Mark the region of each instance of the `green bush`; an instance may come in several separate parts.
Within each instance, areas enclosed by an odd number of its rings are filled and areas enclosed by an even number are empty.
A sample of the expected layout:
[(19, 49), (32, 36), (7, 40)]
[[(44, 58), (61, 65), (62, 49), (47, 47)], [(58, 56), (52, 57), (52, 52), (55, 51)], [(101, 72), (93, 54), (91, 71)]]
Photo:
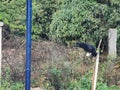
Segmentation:
[[(120, 37), (119, 33), (120, 29), (120, 17), (120, 1), (118, 0), (70, 0), (33, 0), (32, 5), (33, 9), (32, 22), (33, 26), (32, 27), (32, 35), (33, 39), (45, 38), (49, 38), (56, 41), (66, 43), (73, 40), (84, 41), (92, 42), (96, 43), (100, 38), (106, 36), (108, 28), (118, 28), (118, 38)], [(0, 7), (0, 18), (4, 23), (9, 25), (12, 31), (17, 35), (25, 35), (26, 21), (26, 0), (1, 0)]]
[[(58, 10), (60, 3), (61, 5), (62, 0), (39, 0), (41, 1), (37, 0), (33, 0), (32, 3), (32, 26), (33, 24), (32, 29), (33, 39), (45, 38), (49, 35), (47, 35), (49, 31), (49, 26), (52, 20), (52, 18), (51, 18), (53, 13), (57, 10)], [(3, 0), (1, 1), (0, 2), (0, 21), (2, 21), (6, 24), (10, 26), (12, 32), (17, 35), (25, 35), (26, 25), (26, 0)]]
[[(101, 39), (99, 38), (102, 38), (107, 35), (108, 28), (117, 28), (119, 25), (120, 18), (119, 5), (120, 1), (117, 1), (118, 3), (111, 1), (111, 5), (110, 6), (104, 3), (98, 3), (97, 0), (65, 0), (63, 4), (59, 10), (53, 14), (53, 19), (50, 25), (50, 32), (49, 34), (52, 39), (58, 42), (62, 42), (66, 43), (68, 40), (68, 42), (74, 40), (82, 41), (93, 42), (95, 43)], [(118, 6), (117, 8), (114, 7), (116, 6), (118, 5)], [(116, 5), (113, 3), (118, 4)]]
[[(90, 85), (92, 85), (91, 76), (92, 78), (92, 73), (88, 72), (84, 75), (80, 75), (80, 74), (73, 78), (71, 75), (72, 74), (67, 75), (63, 74), (66, 73), (61, 69), (54, 68), (50, 70), (50, 76), (48, 77), (49, 81), (49, 85), (46, 87), (45, 88), (45, 89), (50, 90), (52, 87), (52, 90), (91, 90), (92, 86)], [(114, 85), (112, 86), (108, 86), (106, 83), (100, 82), (98, 80), (96, 90), (119, 90), (120, 88)]]
[(24, 86), (23, 82), (15, 82), (11, 80), (10, 71), (11, 70), (7, 68), (5, 71), (6, 71), (5, 77), (4, 75), (3, 78), (0, 80), (1, 82), (0, 90), (23, 90)]

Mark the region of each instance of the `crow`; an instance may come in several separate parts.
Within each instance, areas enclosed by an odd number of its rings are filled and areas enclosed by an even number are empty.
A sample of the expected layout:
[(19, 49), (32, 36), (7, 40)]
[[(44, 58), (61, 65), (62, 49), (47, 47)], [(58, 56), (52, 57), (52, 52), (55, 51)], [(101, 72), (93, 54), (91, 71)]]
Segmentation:
[(77, 42), (75, 45), (75, 47), (79, 47), (83, 49), (85, 49), (83, 50), (89, 53), (91, 53), (92, 56), (95, 57), (97, 56), (97, 54), (96, 50), (93, 45), (91, 45), (87, 43), (83, 43)]

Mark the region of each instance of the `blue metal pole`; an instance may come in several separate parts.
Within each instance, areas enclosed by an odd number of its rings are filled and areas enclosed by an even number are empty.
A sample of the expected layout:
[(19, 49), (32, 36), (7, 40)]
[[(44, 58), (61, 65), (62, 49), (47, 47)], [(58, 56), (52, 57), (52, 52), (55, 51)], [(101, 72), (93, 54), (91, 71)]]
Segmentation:
[(25, 78), (25, 90), (30, 90), (31, 80), (31, 32), (32, 24), (31, 26), (32, 20), (32, 0), (25, 0), (27, 1), (26, 4), (26, 71), (25, 75), (26, 73)]

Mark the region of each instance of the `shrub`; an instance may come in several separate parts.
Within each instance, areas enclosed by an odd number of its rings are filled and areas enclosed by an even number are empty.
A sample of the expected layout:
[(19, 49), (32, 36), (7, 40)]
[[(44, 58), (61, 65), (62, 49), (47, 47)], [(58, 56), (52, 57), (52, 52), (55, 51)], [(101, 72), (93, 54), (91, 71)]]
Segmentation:
[[(120, 21), (119, 18), (120, 16), (119, 11), (120, 11), (118, 7), (119, 7), (119, 4), (117, 8), (116, 9), (113, 1), (110, 2), (112, 3), (111, 6), (108, 5), (103, 2), (96, 2), (96, 0), (65, 0), (63, 4), (60, 9), (61, 10), (56, 11), (53, 15), (53, 19), (50, 25), (50, 32), (49, 34), (52, 39), (58, 42), (62, 42), (65, 43), (74, 40), (82, 41), (93, 42), (95, 43), (105, 36), (107, 36), (108, 27), (109, 28), (116, 28), (119, 26), (118, 22)], [(120, 4), (120, 1), (116, 1), (119, 2)], [(116, 4), (118, 4), (117, 2)]]

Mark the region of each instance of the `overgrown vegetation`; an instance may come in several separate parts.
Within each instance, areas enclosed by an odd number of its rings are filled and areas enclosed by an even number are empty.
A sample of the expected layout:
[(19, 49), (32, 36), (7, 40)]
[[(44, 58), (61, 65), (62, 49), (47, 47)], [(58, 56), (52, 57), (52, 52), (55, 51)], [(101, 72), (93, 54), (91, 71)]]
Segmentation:
[[(58, 10), (60, 3), (61, 5), (62, 0), (44, 0), (46, 1), (42, 0), (33, 0), (32, 4), (33, 9), (33, 13), (32, 17), (33, 17), (32, 21), (33, 25), (32, 33), (33, 35), (33, 39), (37, 39), (42, 38), (48, 39), (49, 26), (52, 20), (52, 18), (51, 18), (53, 13), (57, 10)], [(18, 35), (25, 35), (25, 31), (26, 17), (26, 0), (1, 0), (0, 7), (1, 7), (0, 10), (0, 20), (1, 20), (6, 24), (8, 24), (13, 32), (14, 33)]]
[[(82, 1), (76, 0), (45, 0), (47, 1), (41, 0), (34, 0), (33, 3), (33, 28), (32, 33), (33, 35), (33, 39), (45, 38), (46, 39), (53, 39), (59, 42), (65, 42), (73, 40), (87, 41), (86, 40), (96, 43), (99, 40), (100, 36), (105, 36), (108, 29), (109, 28), (118, 28), (118, 32), (119, 32), (120, 18), (120, 1), (118, 0), (80, 0)], [(20, 0), (22, 1), (16, 0), (1, 0), (0, 7), (0, 20), (1, 20), (6, 24), (8, 24), (11, 28), (12, 32), (13, 30), (15, 34), (23, 35), (25, 34), (25, 30), (26, 6), (26, 0)], [(118, 37), (119, 39), (119, 34)]]
[[(105, 3), (104, 1), (99, 2), (99, 0), (80, 0), (82, 1), (76, 0), (65, 0), (61, 7), (60, 6), (60, 10), (59, 10), (54, 13), (52, 18), (53, 18), (52, 22), (50, 25), (50, 35), (52, 38), (53, 39), (59, 42), (65, 42), (74, 40), (83, 41), (91, 42), (95, 43), (105, 36), (107, 36), (107, 32), (109, 28), (117, 28), (119, 27), (120, 19), (120, 14), (119, 10), (120, 6), (119, 5), (120, 1), (116, 0), (117, 1), (113, 0), (111, 1), (109, 0), (109, 2), (110, 3)], [(104, 0), (107, 1), (108, 1), (108, 0)]]
[[(34, 87), (38, 86), (44, 88), (43, 90), (58, 90), (59, 87), (59, 90), (75, 90), (73, 89), (80, 90), (77, 88), (83, 89), (90, 90), (91, 86), (93, 71), (94, 62), (96, 62), (89, 59), (87, 61), (87, 57), (85, 60), (84, 56), (85, 52), (84, 53), (82, 49), (66, 48), (65, 47), (65, 46), (55, 43), (46, 41), (40, 42), (42, 41), (33, 41), (32, 56), (32, 69), (31, 86)], [(16, 37), (11, 40), (8, 40), (2, 44), (4, 45), (3, 52), (4, 50), (3, 57), (3, 62), (7, 62), (8, 63), (3, 63), (4, 67), (3, 67), (2, 71), (4, 70), (6, 66), (11, 68), (7, 71), (3, 71), (5, 78), (2, 80), (8, 80), (3, 82), (3, 86), (8, 85), (5, 87), (9, 88), (17, 88), (23, 84), (16, 83), (19, 81), (23, 82), (24, 81), (25, 55), (25, 47), (23, 43), (24, 38), (20, 38)], [(118, 59), (114, 61), (114, 65), (113, 62), (108, 58), (107, 60), (106, 57), (102, 59), (102, 57), (99, 59), (104, 61), (100, 62), (99, 70), (98, 75), (99, 73), (98, 80), (98, 87), (97, 85), (98, 90), (106, 89), (106, 90), (114, 88), (116, 88), (112, 90), (119, 90), (117, 86), (119, 81), (120, 75), (119, 71), (120, 63), (120, 58), (116, 58)], [(19, 85), (15, 85), (15, 87), (14, 87), (14, 83)], [(7, 77), (11, 77), (9, 78), (7, 79)]]
[[(88, 70), (84, 71), (84, 74), (83, 74), (81, 70), (77, 70), (78, 67), (79, 69), (79, 67), (83, 69), (83, 70), (86, 69), (82, 65), (80, 60), (81, 64), (80, 62), (79, 64), (74, 62), (71, 64), (68, 62), (61, 64), (61, 66), (57, 66), (52, 68), (52, 69), (48, 71), (48, 75), (50, 75), (45, 78), (47, 78), (47, 82), (46, 79), (44, 83), (45, 90), (91, 90), (93, 71), (94, 70), (90, 67), (94, 64), (89, 65), (86, 67)], [(105, 61), (104, 63), (102, 62), (99, 69), (99, 74), (98, 79), (97, 86), (96, 90), (119, 90), (120, 88), (113, 84), (113, 79), (114, 75), (110, 74), (108, 69), (108, 71), (107, 72), (107, 68), (111, 67), (107, 64), (104, 64), (109, 62), (107, 60), (107, 62)], [(110, 71), (114, 73), (113, 69)], [(108, 85), (111, 83), (112, 81), (112, 85)], [(89, 62), (91, 62), (90, 60)], [(116, 80), (117, 82), (117, 79)]]
[[(35, 40), (41, 39), (44, 40), (52, 40), (61, 43), (68, 44), (72, 42), (73, 41), (82, 41), (91, 43), (96, 44), (102, 37), (104, 42), (106, 42), (107, 32), (109, 28), (117, 28), (118, 32), (118, 53), (120, 53), (120, 0), (33, 0), (32, 6), (33, 8), (32, 25), (33, 23), (32, 32), (32, 38)], [(79, 58), (74, 55), (73, 55), (73, 51), (71, 49), (72, 52), (66, 51), (61, 47), (57, 46), (58, 45), (52, 43), (47, 47), (45, 44), (46, 42), (39, 44), (35, 42), (34, 44), (36, 49), (35, 50), (33, 54), (34, 54), (34, 59), (39, 60), (37, 61), (36, 61), (38, 66), (35, 69), (39, 67), (38, 62), (43, 64), (43, 62), (46, 62), (50, 64), (54, 62), (61, 62), (58, 60), (63, 59), (66, 61), (65, 55), (60, 55), (61, 53), (66, 54), (66, 52), (69, 52), (68, 56), (66, 56), (70, 58), (66, 58), (71, 62), (65, 62), (61, 64), (61, 66), (56, 63), (54, 63), (54, 67), (50, 67), (49, 71), (45, 71), (45, 76), (40, 76), (46, 78), (45, 79), (43, 83), (43, 87), (48, 90), (90, 90), (91, 88), (91, 84), (93, 71), (91, 70), (84, 71), (82, 65), (81, 67), (82, 62), (80, 60), (84, 60), (83, 58)], [(6, 25), (10, 26), (10, 30), (16, 35), (23, 36), (25, 36), (26, 12), (26, 0), (0, 0), (0, 21), (3, 21)], [(100, 65), (100, 69), (98, 81), (97, 86), (97, 90), (119, 90), (119, 88), (115, 85), (118, 85), (119, 77), (120, 79), (119, 68), (120, 64), (118, 63), (115, 64), (118, 68), (111, 67), (110, 60), (104, 59), (107, 61), (102, 61), (102, 64)], [(9, 70), (8, 70), (6, 74), (6, 75), (2, 81), (2, 85), (0, 88), (0, 90), (7, 90), (8, 88), (12, 90), (19, 90), (23, 88), (23, 84), (18, 82), (18, 83), (14, 82), (11, 78)], [(10, 55), (12, 58), (11, 62), (12, 61), (16, 61), (15, 63), (20, 60), (24, 59), (25, 54), (24, 56), (22, 49), (24, 50), (23, 44), (24, 40), (20, 43), (19, 42), (21, 48), (15, 47), (17, 48), (13, 47), (18, 44), (12, 45), (14, 44), (12, 40), (12, 44), (8, 44), (11, 45), (10, 49), (6, 50), (7, 53), (11, 51)], [(39, 49), (40, 45), (43, 46), (41, 52), (39, 52)], [(34, 86), (36, 86), (40, 84), (35, 82), (33, 81)], [(18, 68), (15, 68), (14, 73), (15, 71), (19, 74)], [(91, 68), (88, 66), (83, 66), (87, 68)], [(20, 53), (16, 53), (17, 51), (18, 49)], [(12, 57), (13, 53), (16, 57)], [(18, 43), (19, 40), (14, 41)], [(39, 77), (41, 81), (41, 79), (39, 75), (37, 76)], [(39, 56), (41, 55), (39, 54), (45, 54), (43, 55)], [(15, 59), (17, 56), (17, 60), (15, 60)], [(40, 61), (41, 59), (45, 61)], [(58, 49), (58, 47), (60, 48), (62, 49)], [(12, 50), (11, 48), (13, 48), (13, 52)], [(56, 51), (53, 49), (57, 49)], [(20, 66), (18, 65), (16, 64), (16, 66)], [(109, 67), (110, 71), (108, 69)], [(18, 58), (19, 55), (19, 60)], [(119, 57), (118, 60), (119, 62)], [(59, 61), (54, 61), (57, 60)], [(110, 73), (113, 72), (112, 74)]]
[(0, 90), (23, 90), (24, 86), (23, 82), (18, 82), (20, 81), (16, 82), (15, 82), (12, 80), (10, 74), (11, 76), (10, 72), (11, 74), (10, 69), (6, 68), (6, 73), (4, 77), (2, 77), (1, 81), (0, 79), (1, 85), (0, 86)]

